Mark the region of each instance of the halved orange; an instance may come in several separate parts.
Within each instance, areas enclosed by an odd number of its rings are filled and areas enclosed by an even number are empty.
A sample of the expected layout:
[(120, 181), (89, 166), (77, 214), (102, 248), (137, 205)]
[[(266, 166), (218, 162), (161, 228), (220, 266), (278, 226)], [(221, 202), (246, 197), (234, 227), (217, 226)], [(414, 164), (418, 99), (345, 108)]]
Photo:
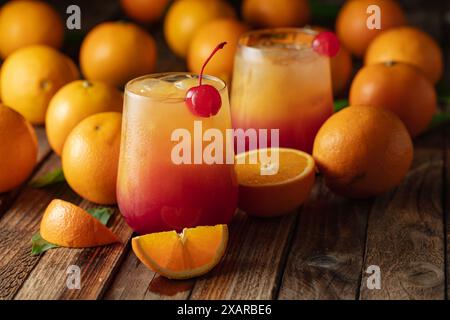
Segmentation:
[(132, 248), (139, 260), (152, 270), (169, 279), (187, 279), (200, 276), (208, 272), (218, 264), (225, 253), (228, 241), (228, 230), (227, 225), (217, 225), (215, 226), (202, 226), (194, 228), (187, 228), (180, 234), (174, 231), (155, 233), (137, 237), (132, 239)]
[[(270, 217), (279, 216), (291, 212), (303, 204), (310, 194), (315, 181), (315, 162), (311, 155), (304, 152), (292, 149), (282, 148), (274, 148), (272, 149), (263, 149), (255, 150), (237, 155), (235, 165), (239, 186), (239, 208), (246, 212), (247, 214), (260, 217)], [(276, 160), (276, 154), (278, 154), (278, 160)]]
[(66, 201), (55, 199), (48, 206), (43, 216), (40, 227), (40, 233), (43, 239), (53, 244), (64, 247), (77, 248), (81, 248), (99, 246), (120, 242), (120, 239), (111, 231), (83, 209)]

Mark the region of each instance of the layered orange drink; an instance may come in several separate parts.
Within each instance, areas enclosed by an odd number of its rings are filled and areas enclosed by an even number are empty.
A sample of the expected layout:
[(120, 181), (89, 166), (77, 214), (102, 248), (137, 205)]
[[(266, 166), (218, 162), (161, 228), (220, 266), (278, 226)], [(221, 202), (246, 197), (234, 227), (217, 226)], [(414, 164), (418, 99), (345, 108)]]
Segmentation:
[[(308, 152), (312, 151), (313, 141), (318, 130), (325, 121), (333, 112), (333, 100), (329, 57), (321, 55), (314, 50), (312, 45), (317, 33), (307, 29), (298, 29), (285, 28), (255, 31), (243, 35), (240, 40), (236, 55), (233, 78), (231, 101), (233, 127), (243, 129), (279, 129), (279, 146), (293, 148)], [(269, 138), (269, 147), (271, 142)]]
[(192, 113), (186, 105), (185, 97), (188, 90), (198, 84), (198, 75), (183, 73), (168, 73), (147, 76), (133, 80), (126, 86), (123, 119), (122, 141), (119, 168), (117, 192), (119, 207), (128, 224), (140, 234), (169, 230), (180, 230), (191, 226), (225, 224), (229, 223), (235, 211), (237, 202), (237, 185), (233, 164), (225, 161), (227, 155), (233, 154), (232, 141), (216, 141), (215, 159), (222, 157), (223, 161), (211, 161), (203, 157), (211, 143), (206, 135), (209, 130), (225, 137), (227, 129), (231, 128), (229, 102), (226, 84), (217, 78), (204, 76), (203, 83), (213, 86), (220, 94), (222, 104), (217, 114), (206, 117), (200, 117)]

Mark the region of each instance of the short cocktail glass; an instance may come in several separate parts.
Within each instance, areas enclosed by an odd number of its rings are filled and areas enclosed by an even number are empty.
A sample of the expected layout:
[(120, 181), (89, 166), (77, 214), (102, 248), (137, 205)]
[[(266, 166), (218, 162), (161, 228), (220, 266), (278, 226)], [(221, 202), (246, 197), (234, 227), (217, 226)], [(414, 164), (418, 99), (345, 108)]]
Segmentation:
[(318, 54), (312, 48), (312, 43), (316, 34), (313, 30), (303, 29), (283, 28), (249, 32), (240, 38), (235, 60), (231, 97), (232, 121), (234, 128), (246, 129), (279, 129), (279, 146), (293, 148), (308, 152), (312, 152), (312, 147), (315, 136), (320, 127), (333, 112), (333, 100), (329, 58)]
[[(133, 80), (126, 85), (123, 119), (122, 140), (120, 156), (117, 193), (119, 207), (128, 224), (136, 231), (141, 234), (171, 230), (180, 231), (184, 228), (202, 225), (212, 225), (229, 223), (236, 210), (237, 200), (237, 184), (233, 164), (221, 163), (207, 164), (203, 162), (187, 164), (174, 162), (173, 155), (174, 147), (179, 143), (173, 139), (174, 132), (181, 130), (188, 131), (192, 137), (190, 144), (193, 159), (195, 148), (204, 147), (207, 142), (194, 140), (200, 138), (195, 130), (194, 122), (201, 125), (203, 131), (214, 128), (226, 136), (226, 130), (231, 128), (231, 121), (226, 83), (217, 78), (205, 76), (203, 82), (214, 86), (220, 93), (223, 105), (217, 115), (207, 118), (194, 116), (186, 105), (184, 99), (188, 89), (198, 85), (198, 75), (182, 73), (168, 73), (146, 76)], [(223, 153), (234, 147), (224, 140)]]

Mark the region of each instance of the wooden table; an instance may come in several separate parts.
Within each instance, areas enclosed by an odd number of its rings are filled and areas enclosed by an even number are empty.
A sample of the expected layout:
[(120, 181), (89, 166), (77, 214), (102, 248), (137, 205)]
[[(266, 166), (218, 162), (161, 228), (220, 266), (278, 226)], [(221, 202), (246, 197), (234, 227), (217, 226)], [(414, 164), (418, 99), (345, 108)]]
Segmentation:
[[(450, 155), (448, 144), (449, 130), (441, 129), (426, 135), (416, 141), (414, 165), (404, 182), (394, 191), (376, 199), (360, 201), (349, 200), (332, 195), (321, 182), (317, 183), (312, 199), (296, 212), (281, 218), (267, 220), (250, 218), (239, 212), (230, 227), (231, 234), (228, 252), (221, 264), (209, 274), (196, 280), (172, 281), (160, 277), (141, 264), (130, 249), (129, 242), (132, 232), (117, 211), (111, 222), (112, 230), (121, 237), (124, 244), (88, 249), (53, 249), (40, 256), (32, 256), (30, 241), (32, 235), (37, 232), (43, 211), (52, 199), (61, 198), (88, 208), (94, 205), (81, 199), (64, 183), (43, 189), (35, 189), (25, 186), (11, 193), (0, 195), (0, 299), (274, 299), (445, 299), (449, 284), (446, 274), (448, 270), (449, 226), (447, 217), (450, 173), (447, 160)], [(34, 175), (39, 176), (60, 166), (60, 159), (50, 151), (43, 128), (37, 128), (40, 146), (40, 164)], [(66, 286), (66, 270), (71, 264), (81, 267), (81, 290), (69, 290)], [(368, 290), (366, 268), (374, 264), (381, 268), (381, 290)]]
[[(121, 237), (123, 244), (87, 249), (53, 249), (40, 256), (32, 256), (30, 238), (38, 230), (43, 211), (52, 199), (60, 198), (88, 208), (94, 205), (78, 197), (64, 182), (44, 189), (32, 189), (26, 185), (8, 194), (0, 195), (0, 299), (353, 299), (447, 299), (450, 283), (449, 238), (450, 224), (448, 216), (450, 188), (449, 147), (450, 128), (440, 128), (415, 140), (415, 162), (407, 177), (396, 190), (375, 199), (356, 201), (337, 197), (330, 193), (319, 179), (311, 199), (299, 210), (281, 218), (266, 220), (251, 218), (239, 212), (230, 227), (231, 236), (227, 255), (217, 268), (207, 275), (195, 280), (171, 281), (159, 276), (140, 263), (130, 249), (130, 240), (133, 234), (117, 210), (110, 224), (114, 232)], [(43, 128), (37, 128), (40, 148), (39, 163), (33, 177), (38, 177), (60, 166), (60, 159), (50, 150)], [(81, 290), (71, 290), (66, 287), (66, 269), (73, 264), (81, 268)], [(159, 71), (182, 69), (180, 61), (170, 56), (166, 48), (161, 48)], [(370, 290), (367, 285), (369, 275), (366, 271), (372, 265), (379, 266), (381, 271), (381, 290)]]

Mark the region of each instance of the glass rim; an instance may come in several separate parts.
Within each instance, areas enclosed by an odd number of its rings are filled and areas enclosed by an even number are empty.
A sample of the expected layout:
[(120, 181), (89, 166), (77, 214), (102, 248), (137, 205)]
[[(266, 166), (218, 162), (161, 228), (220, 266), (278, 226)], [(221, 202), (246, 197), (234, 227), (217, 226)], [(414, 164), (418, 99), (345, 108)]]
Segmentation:
[[(255, 45), (250, 45), (245, 42), (245, 40), (250, 39), (251, 36), (265, 35), (267, 34), (269, 36), (275, 34), (291, 33), (294, 34), (304, 34), (313, 36), (318, 34), (319, 32), (307, 26), (302, 28), (290, 27), (269, 28), (253, 30), (248, 31), (241, 35), (238, 41), (238, 46), (242, 48), (248, 49), (263, 50), (269, 50), (273, 48), (269, 47), (259, 47)], [(312, 45), (305, 46), (294, 48), (286, 48), (286, 50), (306, 51), (313, 50)], [(291, 42), (295, 44), (295, 41)]]
[[(180, 76), (184, 76), (187, 78), (199, 79), (200, 75), (196, 73), (188, 72), (161, 72), (155, 73), (140, 76), (129, 81), (128, 81), (124, 88), (124, 93), (132, 94), (143, 98), (153, 99), (146, 95), (137, 93), (133, 91), (129, 90), (129, 88), (133, 83), (147, 79), (154, 79), (164, 81), (162, 78), (166, 78)], [(227, 84), (225, 81), (218, 77), (206, 74), (204, 74), (203, 79), (210, 80), (221, 84), (219, 88), (216, 89), (221, 92), (227, 88)]]

